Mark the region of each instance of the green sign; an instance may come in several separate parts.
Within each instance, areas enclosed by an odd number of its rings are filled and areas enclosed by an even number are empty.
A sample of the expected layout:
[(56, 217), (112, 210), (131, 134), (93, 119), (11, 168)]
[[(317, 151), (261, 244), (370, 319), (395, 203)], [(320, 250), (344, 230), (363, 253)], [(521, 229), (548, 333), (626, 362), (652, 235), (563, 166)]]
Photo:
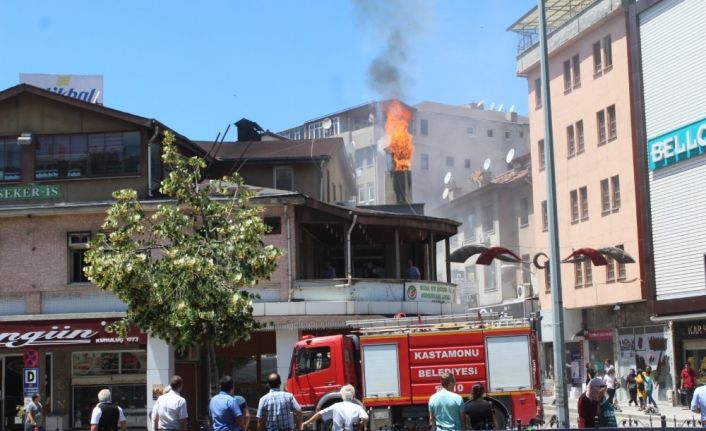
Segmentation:
[(47, 199), (55, 198), (59, 196), (61, 190), (60, 185), (56, 184), (39, 185), (35, 185), (25, 185), (5, 187), (0, 187), (0, 201), (13, 200)]
[(454, 296), (454, 291), (453, 287), (447, 284), (422, 283), (416, 282), (411, 283), (406, 283), (405, 288), (405, 301), (426, 302), (442, 302), (446, 303), (453, 302)]

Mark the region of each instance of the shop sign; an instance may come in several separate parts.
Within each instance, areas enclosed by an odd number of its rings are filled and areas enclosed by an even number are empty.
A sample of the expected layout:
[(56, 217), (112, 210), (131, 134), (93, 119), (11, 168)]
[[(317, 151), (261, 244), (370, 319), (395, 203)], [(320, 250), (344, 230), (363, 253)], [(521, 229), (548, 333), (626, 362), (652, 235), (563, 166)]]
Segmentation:
[(428, 283), (430, 282), (422, 283), (415, 282), (413, 283), (405, 283), (405, 297), (406, 301), (421, 302), (437, 302), (448, 303), (452, 302), (455, 296), (455, 292), (453, 286), (442, 284)]
[(654, 170), (675, 164), (689, 159), (696, 156), (706, 153), (706, 118), (702, 119), (654, 138), (648, 140), (648, 161), (650, 170)]
[(71, 345), (98, 345), (133, 343), (146, 344), (146, 335), (136, 328), (132, 328), (124, 339), (113, 333), (106, 332), (105, 327), (110, 322), (100, 321), (73, 321), (71, 322), (49, 323), (45, 325), (0, 325), (0, 348), (7, 348), (11, 349), (44, 346)]
[(50, 74), (20, 73), (20, 82), (42, 88), (55, 93), (87, 102), (103, 104), (103, 76), (99, 75), (64, 75)]
[(32, 184), (26, 185), (4, 187), (0, 187), (0, 201), (7, 200), (23, 200), (46, 199), (57, 198), (60, 194), (61, 190), (61, 186), (57, 184), (37, 185)]
[(586, 339), (591, 340), (612, 340), (614, 336), (614, 329), (592, 329), (587, 331)]
[(691, 324), (687, 325), (687, 332), (686, 332), (688, 336), (701, 336), (706, 335), (706, 323), (698, 323), (696, 324)]
[(23, 381), (24, 395), (29, 396), (38, 393), (39, 387), (38, 382), (39, 368), (23, 368)]

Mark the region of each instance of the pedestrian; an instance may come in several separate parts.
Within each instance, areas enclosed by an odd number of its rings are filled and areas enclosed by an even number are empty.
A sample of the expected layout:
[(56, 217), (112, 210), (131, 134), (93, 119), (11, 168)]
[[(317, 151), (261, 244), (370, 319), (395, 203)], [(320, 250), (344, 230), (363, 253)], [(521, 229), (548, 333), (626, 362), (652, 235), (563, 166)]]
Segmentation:
[(154, 418), (157, 413), (159, 402), (163, 395), (169, 393), (171, 389), (171, 385), (167, 385), (163, 390), (155, 402), (149, 415), (150, 420), (150, 424), (154, 422)]
[(610, 403), (613, 403), (616, 391), (616, 385), (617, 381), (614, 368), (609, 368), (603, 378), (605, 384), (607, 389), (607, 393)]
[(41, 402), (41, 395), (37, 393), (32, 396), (31, 402), (27, 405), (26, 410), (25, 425), (24, 427), (25, 431), (44, 431), (44, 421), (43, 406)]
[(413, 261), (410, 258), (408, 261), (408, 266), (406, 275), (406, 279), (417, 280), (421, 279), (421, 273), (418, 267), (414, 265)]
[(695, 389), (692, 400), (690, 406), (691, 411), (702, 414), (701, 415), (702, 426), (706, 426), (706, 385), (703, 385)]
[(645, 372), (645, 378), (644, 376), (645, 384), (645, 395), (646, 405), (648, 406), (651, 404), (656, 410), (658, 407), (656, 403), (652, 396), (654, 388), (654, 379), (652, 374), (652, 370), (650, 366), (647, 366)]
[(600, 388), (598, 399), (599, 401), (599, 417), (598, 426), (601, 428), (617, 428), (617, 421), (615, 415), (615, 411), (614, 404), (610, 400), (607, 394), (607, 388), (605, 385)]
[(630, 406), (634, 402), (635, 406), (639, 406), (637, 399), (637, 385), (635, 380), (636, 376), (635, 369), (631, 368), (627, 377), (626, 378), (626, 388), (628, 392), (629, 397), (629, 401), (628, 406)]
[(332, 420), (332, 431), (361, 431), (365, 430), (368, 420), (368, 415), (363, 407), (353, 401), (355, 397), (355, 388), (349, 384), (342, 387), (340, 391), (342, 401), (334, 404), (324, 409), (317, 412), (309, 419), (303, 423), (302, 428), (306, 428), (309, 424), (314, 423), (321, 418), (325, 421)]
[(476, 430), (489, 430), (494, 429), (494, 412), (493, 405), (491, 402), (484, 399), (485, 390), (482, 384), (474, 384), (471, 393), (471, 400), (465, 403), (463, 410), (467, 423), (470, 422), (469, 428)]
[(171, 390), (163, 395), (158, 400), (158, 406), (155, 413), (152, 418), (155, 431), (186, 431), (187, 428), (188, 416), (186, 400), (180, 394), (183, 384), (182, 378), (175, 374), (170, 381)]
[[(230, 376), (224, 376), (220, 381), (220, 392), (212, 398), (209, 404), (209, 415), (211, 422), (213, 431), (239, 431), (247, 429), (246, 417), (243, 412), (242, 406), (245, 402), (244, 398), (241, 400), (234, 395), (234, 382)], [(245, 408), (247, 411), (247, 406), (245, 403)]]
[(126, 418), (122, 409), (118, 406), (113, 404), (110, 389), (101, 389), (98, 394), (99, 403), (94, 408), (91, 415), (90, 424), (90, 431), (126, 431), (127, 427)]
[(644, 373), (642, 369), (638, 369), (635, 379), (636, 381), (636, 385), (637, 395), (639, 403), (639, 410), (641, 411), (645, 409), (646, 400), (645, 381), (645, 377)]
[(454, 376), (448, 372), (441, 373), (441, 386), (437, 392), (430, 397), (428, 405), (430, 416), (430, 424), (433, 429), (435, 426), (437, 431), (453, 431), (462, 429), (465, 424), (464, 416), (462, 412), (463, 406), (463, 400), (461, 396), (453, 392), (455, 381)]
[[(300, 431), (302, 422), (302, 413), (301, 408), (292, 394), (281, 390), (281, 379), (278, 373), (271, 373), (268, 377), (269, 393), (260, 398), (257, 413), (258, 423), (257, 427), (258, 431)], [(292, 423), (291, 414), (294, 414), (294, 424)]]
[(602, 389), (606, 386), (601, 378), (592, 378), (587, 384), (586, 391), (582, 393), (577, 402), (578, 416), (578, 428), (593, 428), (597, 425), (595, 420), (600, 416), (601, 396)]
[(595, 370), (592, 366), (590, 362), (585, 363), (585, 379), (586, 389), (591, 379), (595, 378), (596, 374)]
[(691, 406), (695, 388), (695, 380), (696, 378), (695, 373), (691, 366), (689, 362), (685, 362), (684, 367), (681, 372), (681, 390), (684, 391), (686, 399), (684, 402), (687, 406)]

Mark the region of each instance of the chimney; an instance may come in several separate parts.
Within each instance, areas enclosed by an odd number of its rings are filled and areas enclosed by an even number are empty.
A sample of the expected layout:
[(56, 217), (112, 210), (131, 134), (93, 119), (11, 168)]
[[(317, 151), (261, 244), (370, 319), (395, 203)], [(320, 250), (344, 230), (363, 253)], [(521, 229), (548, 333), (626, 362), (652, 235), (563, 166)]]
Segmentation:
[(385, 191), (385, 204), (412, 204), (412, 198), (411, 171), (407, 170), (408, 171), (390, 171), (386, 172)]
[(238, 141), (261, 141), (261, 135), (264, 131), (257, 123), (249, 120), (245, 118), (243, 118), (234, 124), (237, 126)]

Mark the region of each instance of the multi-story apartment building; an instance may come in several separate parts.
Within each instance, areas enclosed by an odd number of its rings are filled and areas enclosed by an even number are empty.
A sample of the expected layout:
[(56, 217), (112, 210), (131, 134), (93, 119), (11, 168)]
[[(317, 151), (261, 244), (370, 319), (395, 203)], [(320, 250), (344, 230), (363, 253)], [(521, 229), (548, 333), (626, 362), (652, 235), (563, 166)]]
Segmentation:
[[(426, 101), (413, 106), (402, 105), (411, 112), (409, 130), (413, 137), (414, 152), (411, 169), (412, 201), (425, 204), (427, 211), (436, 214), (435, 209), (444, 203), (443, 191), (448, 187), (451, 194), (458, 196), (479, 187), (483, 178), (491, 178), (493, 174), (507, 170), (509, 166), (505, 160), (510, 149), (520, 155), (529, 151), (529, 133), (527, 119), (514, 112), (501, 112), (485, 109), (482, 103), (474, 103), (458, 106)], [(360, 205), (395, 204), (386, 198), (386, 185), (391, 179), (386, 173), (392, 169), (391, 159), (385, 150), (387, 143), (385, 136), (386, 109), (391, 101), (387, 100), (354, 107), (308, 121), (301, 125), (278, 133), (290, 139), (318, 139), (331, 136), (339, 136), (343, 138), (355, 164), (357, 194), (354, 199)], [(452, 184), (445, 184), (444, 178), (449, 171), (452, 175)]]
[(629, 33), (632, 37), (631, 52), (635, 110), (633, 115), (637, 140), (639, 170), (646, 183), (643, 199), (651, 208), (642, 215), (650, 221), (651, 229), (645, 229), (643, 242), (646, 254), (653, 256), (654, 266), (642, 277), (654, 281), (655, 289), (650, 292), (655, 322), (670, 322), (672, 347), (668, 353), (673, 359), (672, 375), (676, 376), (685, 363), (689, 362), (696, 372), (698, 385), (706, 384), (706, 312), (706, 227), (702, 222), (706, 216), (706, 203), (701, 186), (706, 170), (706, 84), (704, 72), (693, 65), (693, 59), (701, 55), (706, 39), (702, 24), (706, 18), (706, 4), (698, 1), (651, 0), (632, 3), (629, 9)]
[[(671, 382), (669, 358), (664, 355), (669, 336), (666, 326), (649, 321), (647, 302), (651, 282), (642, 277), (644, 267), (652, 262), (639, 246), (643, 224), (640, 215), (644, 209), (639, 198), (640, 181), (635, 166), (636, 154), (632, 115), (629, 49), (631, 42), (627, 27), (627, 8), (621, 0), (597, 0), (585, 2), (558, 1), (548, 6), (549, 83), (542, 83), (540, 76), (540, 50), (537, 42), (538, 14), (536, 7), (509, 28), (522, 36), (516, 71), (528, 80), (529, 111), (534, 207), (539, 220), (534, 227), (539, 251), (549, 243), (547, 228), (547, 200), (542, 85), (549, 85), (551, 94), (556, 193), (561, 257), (565, 257), (581, 247), (599, 248), (610, 246), (624, 249), (638, 263), (625, 265), (609, 259), (608, 266), (594, 266), (589, 262), (561, 265), (566, 340), (575, 372), (572, 376), (573, 383), (580, 386), (584, 362), (590, 362), (601, 372), (605, 358), (614, 361), (623, 375), (630, 368), (643, 368), (647, 365), (658, 371), (659, 398), (670, 396)], [(543, 326), (551, 326), (551, 282), (546, 269), (539, 286), (544, 317)], [(553, 335), (551, 331), (543, 331), (542, 340), (551, 342)]]

